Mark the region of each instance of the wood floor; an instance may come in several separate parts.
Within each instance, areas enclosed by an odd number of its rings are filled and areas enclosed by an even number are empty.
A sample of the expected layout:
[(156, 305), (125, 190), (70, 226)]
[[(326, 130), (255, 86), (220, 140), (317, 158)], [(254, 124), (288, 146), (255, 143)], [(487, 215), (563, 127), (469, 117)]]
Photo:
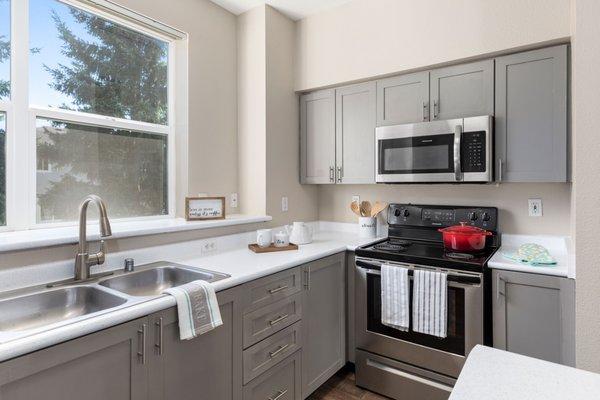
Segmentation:
[(307, 400), (387, 400), (387, 398), (365, 390), (356, 386), (354, 372), (344, 368), (331, 378), (311, 395)]

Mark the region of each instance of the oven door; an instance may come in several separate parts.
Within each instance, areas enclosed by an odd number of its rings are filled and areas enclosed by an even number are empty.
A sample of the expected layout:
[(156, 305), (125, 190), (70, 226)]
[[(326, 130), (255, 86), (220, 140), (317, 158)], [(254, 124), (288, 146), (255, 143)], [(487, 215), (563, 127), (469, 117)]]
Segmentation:
[[(412, 269), (442, 270), (448, 274), (447, 307), (447, 338), (440, 338), (415, 332), (410, 329), (407, 333), (381, 324), (381, 279), (380, 272), (381, 262), (370, 259), (356, 258), (357, 276), (355, 299), (357, 312), (355, 331), (357, 348), (452, 377), (458, 377), (467, 355), (476, 344), (483, 344), (483, 278), (483, 274), (396, 263), (399, 266)], [(412, 276), (411, 278), (410, 292), (411, 316), (411, 328), (412, 326)]]

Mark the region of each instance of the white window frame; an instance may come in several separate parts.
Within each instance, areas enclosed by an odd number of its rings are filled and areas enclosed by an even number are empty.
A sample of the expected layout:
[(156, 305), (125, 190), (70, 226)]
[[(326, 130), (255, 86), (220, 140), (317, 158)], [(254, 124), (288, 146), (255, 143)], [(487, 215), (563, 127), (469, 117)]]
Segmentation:
[(9, 101), (0, 101), (0, 112), (6, 112), (6, 226), (0, 227), (0, 231), (8, 231), (76, 225), (76, 221), (37, 223), (36, 172), (37, 168), (36, 147), (36, 118), (47, 118), (88, 125), (161, 134), (167, 136), (168, 202), (167, 215), (162, 215), (114, 219), (118, 221), (145, 220), (174, 218), (176, 210), (176, 147), (175, 138), (177, 122), (176, 117), (176, 80), (177, 62), (187, 62), (176, 58), (178, 46), (186, 46), (187, 35), (175, 29), (106, 0), (56, 0), (71, 6), (78, 8), (168, 43), (168, 125), (162, 125), (35, 105), (29, 104), (29, 2), (34, 0), (11, 0), (11, 96)]

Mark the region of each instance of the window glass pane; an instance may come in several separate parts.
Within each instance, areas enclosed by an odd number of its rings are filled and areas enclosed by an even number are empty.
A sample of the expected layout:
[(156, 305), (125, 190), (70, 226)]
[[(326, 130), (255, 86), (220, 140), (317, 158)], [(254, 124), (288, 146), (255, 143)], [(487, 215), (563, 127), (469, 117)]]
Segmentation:
[(10, 96), (10, 31), (11, 27), (10, 20), (10, 0), (0, 0), (0, 100), (7, 100)]
[(6, 225), (6, 113), (0, 113), (0, 226)]
[(39, 118), (37, 122), (37, 222), (75, 221), (77, 217), (79, 203), (87, 194), (97, 194), (107, 202), (109, 218), (164, 215), (168, 213), (167, 156), (167, 137), (163, 135), (82, 125)]
[(166, 125), (168, 102), (168, 43), (149, 36), (55, 0), (36, 0), (30, 2), (30, 101), (33, 105), (54, 107)]

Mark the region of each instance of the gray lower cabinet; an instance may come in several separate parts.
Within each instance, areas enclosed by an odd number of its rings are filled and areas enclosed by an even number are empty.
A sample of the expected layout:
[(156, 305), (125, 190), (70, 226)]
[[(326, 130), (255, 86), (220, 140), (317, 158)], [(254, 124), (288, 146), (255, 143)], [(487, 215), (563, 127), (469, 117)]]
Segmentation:
[(335, 117), (335, 90), (330, 90), (323, 90), (307, 94), (300, 97), (300, 109), (301, 155), (300, 175), (301, 183), (312, 184), (335, 184), (335, 152), (336, 148)]
[(377, 81), (377, 126), (382, 126), (429, 121), (429, 71), (414, 73), (383, 79)]
[(432, 120), (440, 120), (485, 115), (494, 115), (494, 60), (486, 60), (478, 62), (457, 65), (430, 71), (430, 100), (432, 104), (430, 114)]
[(553, 47), (496, 58), (496, 106), (495, 133), (497, 180), (511, 182), (564, 182), (568, 180), (567, 165), (567, 122), (568, 86), (567, 45)]
[(492, 272), (493, 282), (493, 339), (494, 347), (505, 350), (553, 362), (574, 366), (574, 331), (575, 327), (574, 316), (575, 311), (574, 298), (574, 280), (560, 277), (507, 271), (495, 270)]
[(241, 321), (238, 315), (237, 291), (232, 289), (218, 293), (218, 297), (223, 325), (192, 340), (180, 340), (176, 307), (151, 315), (149, 319), (148, 355), (149, 375), (149, 400), (211, 400), (215, 399), (230, 400), (241, 400), (241, 367), (242, 363), (241, 352)]
[(149, 358), (143, 347), (143, 336), (148, 334), (148, 318), (143, 318), (41, 350), (0, 364), (0, 400), (33, 400), (37, 399), (52, 400), (78, 399), (95, 400), (146, 400), (148, 392), (147, 377)]
[(244, 400), (302, 400), (301, 387), (301, 353), (298, 351), (280, 363), (277, 367), (266, 372), (254, 380), (244, 387)]
[(336, 89), (336, 183), (361, 184), (375, 183), (375, 136), (376, 114), (375, 106), (376, 92), (376, 85), (374, 81), (361, 84), (354, 85)]
[(305, 398), (320, 386), (345, 364), (345, 332), (346, 328), (345, 319), (345, 253), (340, 253), (304, 265), (305, 285), (302, 322), (304, 343), (302, 347), (302, 393)]

